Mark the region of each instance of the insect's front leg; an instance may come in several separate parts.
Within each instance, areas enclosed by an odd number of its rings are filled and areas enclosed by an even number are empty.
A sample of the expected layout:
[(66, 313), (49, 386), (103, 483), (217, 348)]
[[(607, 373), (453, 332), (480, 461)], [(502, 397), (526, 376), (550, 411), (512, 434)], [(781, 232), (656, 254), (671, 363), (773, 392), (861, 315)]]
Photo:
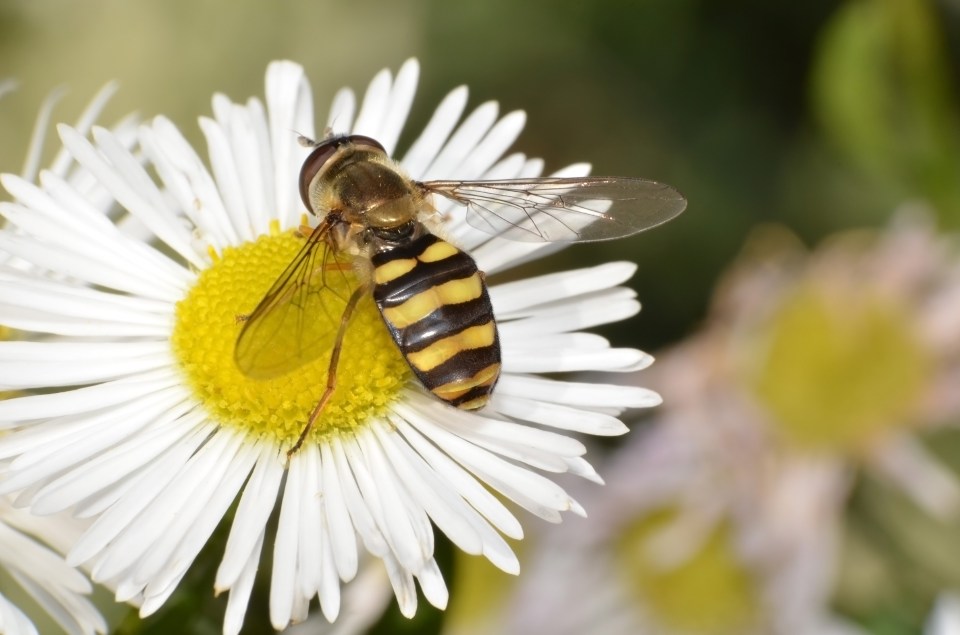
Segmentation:
[(300, 449), (326, 405), (333, 396), (336, 386), (336, 374), (341, 352), (349, 321), (358, 303), (363, 296), (369, 294), (370, 290), (369, 285), (362, 285), (353, 291), (343, 311), (337, 333), (331, 353), (329, 364), (325, 389), (317, 404), (311, 413), (306, 424), (294, 446), (287, 453), (287, 460)]

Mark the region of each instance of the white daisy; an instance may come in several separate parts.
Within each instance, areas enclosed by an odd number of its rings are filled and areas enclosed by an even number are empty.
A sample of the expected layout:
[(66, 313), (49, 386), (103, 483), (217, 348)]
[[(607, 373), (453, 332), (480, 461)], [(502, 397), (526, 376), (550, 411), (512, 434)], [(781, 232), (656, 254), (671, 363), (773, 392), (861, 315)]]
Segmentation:
[[(0, 487), (37, 515), (69, 511), (95, 521), (69, 553), (69, 563), (90, 565), (94, 579), (115, 588), (119, 601), (136, 600), (146, 616), (163, 605), (230, 506), (238, 501), (216, 583), (216, 592), (229, 591), (224, 632), (239, 632), (274, 508), (280, 502), (270, 587), (270, 619), (277, 630), (306, 617), (311, 598), (318, 595), (323, 613), (332, 622), (340, 610), (340, 584), (355, 577), (362, 548), (383, 560), (403, 615), (416, 611), (415, 577), (431, 605), (445, 607), (448, 593), (433, 555), (433, 523), (465, 552), (484, 556), (502, 570), (516, 574), (520, 564), (503, 537), (522, 538), (520, 522), (492, 491), (548, 521), (557, 522), (565, 510), (584, 516), (584, 508), (542, 473), (568, 472), (599, 482), (578, 440), (545, 428), (605, 435), (627, 431), (616, 416), (623, 408), (656, 405), (660, 397), (644, 388), (552, 380), (538, 374), (571, 371), (634, 371), (649, 365), (651, 357), (578, 330), (631, 316), (640, 309), (631, 290), (619, 286), (633, 274), (634, 264), (621, 262), (489, 286), (503, 347), (503, 373), (491, 403), (479, 413), (453, 409), (423, 394), (394, 346), (372, 302), (360, 303), (343, 348), (336, 393), (307, 443), (288, 460), (286, 450), (294, 443), (323, 386), (325, 359), (277, 379), (256, 381), (241, 374), (233, 359), (239, 315), (250, 310), (303, 243), (293, 231), (303, 214), (296, 178), (306, 153), (295, 134), (314, 136), (312, 97), (301, 67), (277, 61), (266, 72), (266, 107), (254, 97), (241, 106), (218, 94), (213, 100), (214, 118), (199, 121), (209, 146), (210, 170), (171, 123), (161, 116), (138, 130), (145, 166), (110, 131), (94, 128), (92, 144), (73, 128), (60, 126), (61, 138), (71, 154), (121, 206), (127, 215), (113, 222), (66, 182), (42, 189), (16, 176), (1, 177), (15, 201), (0, 208), (14, 230), (0, 233), (0, 249), (63, 278), (38, 282), (9, 267), (0, 268), (0, 322), (35, 334), (26, 341), (0, 342), (0, 388), (42, 391), (0, 403), (0, 426), (14, 431), (0, 439), (0, 460), (7, 464)], [(525, 123), (520, 111), (498, 118), (496, 103), (481, 104), (458, 125), (468, 96), (463, 86), (449, 93), (400, 163), (412, 178), (510, 178), (539, 176), (543, 161), (505, 153)], [(336, 131), (372, 136), (393, 154), (414, 95), (419, 66), (409, 60), (394, 79), (387, 70), (374, 77), (357, 112), (354, 94), (345, 89), (335, 96), (326, 125)], [(504, 241), (469, 229), (459, 208), (438, 210), (447, 215), (446, 233), (490, 275), (555, 249), (555, 245)], [(117, 229), (127, 216), (150, 232), (146, 242)], [(563, 169), (562, 175), (586, 175), (587, 164)]]

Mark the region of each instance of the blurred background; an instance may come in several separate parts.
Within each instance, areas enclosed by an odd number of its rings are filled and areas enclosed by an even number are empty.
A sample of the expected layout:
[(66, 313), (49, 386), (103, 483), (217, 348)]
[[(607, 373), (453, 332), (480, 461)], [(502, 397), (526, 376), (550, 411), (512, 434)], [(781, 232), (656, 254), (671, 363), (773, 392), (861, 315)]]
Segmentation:
[[(128, 113), (168, 115), (199, 148), (204, 146), (195, 118), (208, 114), (213, 91), (240, 101), (263, 92), (264, 69), (271, 59), (290, 58), (306, 67), (320, 118), (337, 88), (346, 85), (361, 93), (375, 72), (416, 55), (422, 64), (421, 82), (405, 138), (408, 144), (450, 88), (468, 83), (473, 106), (490, 99), (529, 115), (516, 150), (545, 158), (548, 172), (577, 161), (592, 162), (595, 174), (642, 176), (672, 184), (687, 196), (689, 210), (664, 228), (614, 243), (574, 247), (525, 269), (524, 275), (624, 258), (640, 264), (633, 284), (645, 306), (640, 317), (599, 330), (618, 344), (656, 353), (661, 362), (630, 381), (660, 389), (667, 404), (643, 416), (628, 412), (636, 433), (592, 449), (590, 459), (609, 480), (607, 489), (570, 484), (592, 517), (553, 528), (526, 517), (530, 539), (519, 545), (524, 571), (516, 582), (439, 546), (453, 601), (445, 615), (423, 603), (415, 621), (402, 620), (392, 604), (373, 618), (372, 633), (531, 632), (529, 606), (560, 616), (579, 595), (566, 582), (591, 574), (616, 586), (584, 619), (596, 632), (703, 633), (827, 632), (826, 627), (892, 635), (919, 632), (938, 593), (960, 586), (960, 397), (960, 273), (954, 233), (960, 225), (960, 3), (953, 0), (856, 0), (780, 3), (757, 0), (596, 0), (587, 3), (413, 0), (395, 2), (124, 0), (0, 0), (0, 79), (16, 79), (17, 90), (0, 101), (0, 171), (20, 172), (39, 105), (57, 86), (68, 88), (52, 119), (72, 121), (102, 84), (117, 79), (121, 86), (101, 121), (109, 123)], [(223, 602), (209, 596), (220, 544), (163, 611), (146, 622), (115, 612), (113, 621), (123, 633), (219, 633)], [(247, 618), (246, 633), (270, 632), (262, 592)], [(574, 619), (552, 631), (579, 632)], [(601, 561), (613, 563), (608, 571), (586, 567)]]

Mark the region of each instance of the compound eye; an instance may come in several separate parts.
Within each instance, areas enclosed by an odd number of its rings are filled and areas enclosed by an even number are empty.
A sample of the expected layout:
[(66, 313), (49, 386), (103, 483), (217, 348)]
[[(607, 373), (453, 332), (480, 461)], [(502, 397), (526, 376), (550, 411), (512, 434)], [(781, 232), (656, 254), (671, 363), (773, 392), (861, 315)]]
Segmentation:
[(309, 195), (311, 185), (317, 175), (344, 142), (344, 138), (340, 137), (324, 141), (318, 144), (305, 160), (301, 168), (299, 179), (299, 189), (302, 200), (310, 212), (316, 213), (311, 204)]
[(376, 140), (370, 137), (362, 135), (352, 135), (347, 138), (353, 144), (359, 146), (364, 146), (378, 150), (384, 153), (386, 152), (383, 146)]

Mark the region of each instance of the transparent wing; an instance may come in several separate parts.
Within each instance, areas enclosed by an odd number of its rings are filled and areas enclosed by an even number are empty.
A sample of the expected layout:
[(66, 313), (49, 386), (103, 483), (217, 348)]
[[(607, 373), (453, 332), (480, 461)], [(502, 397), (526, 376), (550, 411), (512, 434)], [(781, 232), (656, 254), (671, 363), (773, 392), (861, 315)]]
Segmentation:
[(325, 238), (327, 225), (320, 225), (313, 232), (295, 258), (279, 277), (246, 320), (236, 342), (234, 354), (237, 365), (244, 374), (255, 379), (268, 379), (285, 374), (315, 359), (330, 350), (348, 299), (357, 285), (352, 273), (349, 258), (329, 248)]
[(512, 240), (543, 242), (589, 242), (623, 237), (654, 227), (675, 217), (686, 208), (686, 199), (670, 186), (649, 180), (625, 177), (584, 177), (580, 178), (544, 178), (489, 181), (432, 181), (419, 184), (425, 193), (433, 193), (467, 206), (467, 222), (477, 229)]

